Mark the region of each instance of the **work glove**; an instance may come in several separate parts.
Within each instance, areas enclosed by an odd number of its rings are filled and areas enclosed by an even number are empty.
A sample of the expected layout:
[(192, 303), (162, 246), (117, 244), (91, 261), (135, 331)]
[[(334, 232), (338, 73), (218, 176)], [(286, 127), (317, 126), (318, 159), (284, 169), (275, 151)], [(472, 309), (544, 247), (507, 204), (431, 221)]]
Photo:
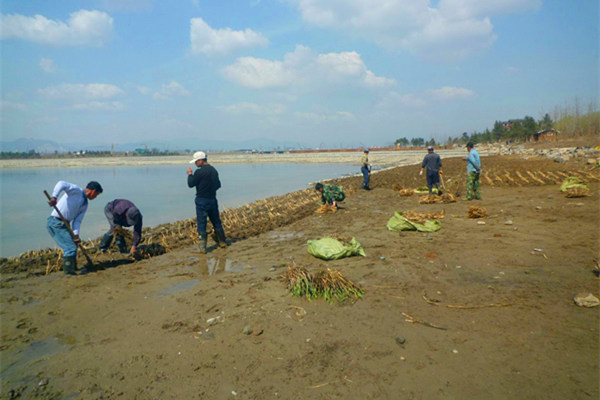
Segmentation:
[(422, 175), (423, 174), (423, 170), (420, 170), (419, 175)]
[(74, 239), (73, 237), (74, 242), (76, 245), (80, 245), (81, 243), (81, 239), (80, 241), (79, 235), (74, 235)]
[(48, 201), (49, 206), (52, 207), (56, 206), (57, 202), (57, 198), (56, 197), (52, 197), (52, 199)]

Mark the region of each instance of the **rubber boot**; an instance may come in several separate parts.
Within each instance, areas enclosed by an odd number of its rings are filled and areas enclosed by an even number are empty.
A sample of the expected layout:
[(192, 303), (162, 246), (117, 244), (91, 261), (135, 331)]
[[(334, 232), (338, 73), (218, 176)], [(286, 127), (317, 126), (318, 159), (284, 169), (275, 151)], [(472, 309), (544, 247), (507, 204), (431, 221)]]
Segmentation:
[(228, 245), (226, 241), (226, 238), (224, 230), (221, 226), (220, 228), (216, 229), (215, 230), (218, 239), (218, 243), (219, 247), (224, 248), (226, 248)]
[(203, 234), (199, 234), (199, 239), (200, 241), (198, 245), (199, 250), (201, 254), (206, 254), (207, 252), (207, 234), (205, 233)]
[(99, 245), (99, 250), (102, 252), (106, 252), (110, 246), (110, 243), (111, 245), (113, 239), (113, 235), (109, 234), (105, 234), (102, 238), (102, 239)]
[(70, 256), (66, 257), (63, 257), (63, 265), (62, 265), (64, 273), (67, 275), (76, 275), (76, 256)]

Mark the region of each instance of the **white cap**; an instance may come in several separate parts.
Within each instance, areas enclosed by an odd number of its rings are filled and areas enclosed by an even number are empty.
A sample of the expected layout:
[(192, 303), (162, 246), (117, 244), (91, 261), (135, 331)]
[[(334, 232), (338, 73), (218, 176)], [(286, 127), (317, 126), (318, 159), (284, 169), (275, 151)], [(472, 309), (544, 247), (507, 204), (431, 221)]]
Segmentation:
[(196, 151), (193, 156), (193, 160), (190, 161), (190, 163), (195, 164), (196, 161), (207, 158), (206, 153), (205, 153), (202, 151)]

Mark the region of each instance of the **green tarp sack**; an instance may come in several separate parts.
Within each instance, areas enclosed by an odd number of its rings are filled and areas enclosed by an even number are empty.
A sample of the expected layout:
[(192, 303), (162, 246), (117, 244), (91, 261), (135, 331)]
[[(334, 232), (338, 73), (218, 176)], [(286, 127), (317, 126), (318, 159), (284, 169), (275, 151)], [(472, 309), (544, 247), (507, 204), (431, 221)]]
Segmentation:
[[(429, 188), (426, 186), (422, 186), (414, 189), (414, 192), (417, 194), (429, 194)], [(435, 194), (438, 194), (438, 189), (436, 188), (432, 188), (432, 192)]]
[(395, 212), (394, 216), (388, 220), (387, 224), (387, 228), (391, 231), (413, 231), (430, 232), (434, 232), (438, 231), (441, 227), (441, 223), (437, 220), (428, 220), (423, 224), (414, 223), (402, 216), (402, 212)]
[(327, 237), (317, 240), (307, 240), (307, 247), (308, 253), (318, 258), (326, 260), (333, 260), (356, 255), (365, 256), (366, 255), (360, 243), (354, 238), (348, 243), (344, 243), (336, 239)]
[(589, 190), (589, 187), (580, 179), (576, 177), (572, 176), (566, 178), (561, 185), (560, 190), (562, 192), (566, 192), (568, 189), (573, 188), (584, 188)]

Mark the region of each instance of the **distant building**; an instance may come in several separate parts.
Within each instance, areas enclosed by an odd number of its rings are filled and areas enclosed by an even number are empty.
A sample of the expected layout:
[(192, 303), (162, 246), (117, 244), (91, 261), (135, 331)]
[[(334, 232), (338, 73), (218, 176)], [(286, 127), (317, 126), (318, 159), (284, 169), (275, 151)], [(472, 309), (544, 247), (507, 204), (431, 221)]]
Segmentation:
[(529, 141), (533, 142), (556, 141), (557, 139), (558, 131), (554, 129), (546, 129), (537, 132), (531, 135)]

